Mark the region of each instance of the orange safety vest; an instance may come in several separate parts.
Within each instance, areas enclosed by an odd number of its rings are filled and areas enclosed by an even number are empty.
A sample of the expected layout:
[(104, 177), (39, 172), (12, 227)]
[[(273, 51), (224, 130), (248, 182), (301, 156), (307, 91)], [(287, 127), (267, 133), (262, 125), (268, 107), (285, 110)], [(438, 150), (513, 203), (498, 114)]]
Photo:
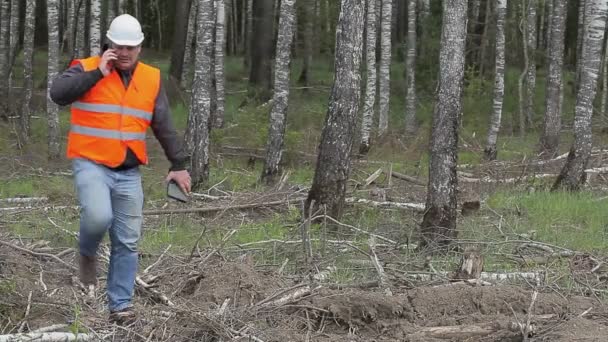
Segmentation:
[[(145, 141), (147, 129), (151, 123), (156, 99), (160, 85), (160, 70), (138, 61), (129, 84), (126, 89), (116, 69), (102, 79), (79, 99), (71, 105), (71, 128), (68, 136), (67, 153), (68, 158), (85, 158), (110, 167), (117, 167), (124, 161), (128, 147), (131, 149), (142, 164), (147, 164), (148, 160)], [(74, 61), (72, 65), (80, 63), (86, 72), (98, 68), (100, 56), (96, 56)]]

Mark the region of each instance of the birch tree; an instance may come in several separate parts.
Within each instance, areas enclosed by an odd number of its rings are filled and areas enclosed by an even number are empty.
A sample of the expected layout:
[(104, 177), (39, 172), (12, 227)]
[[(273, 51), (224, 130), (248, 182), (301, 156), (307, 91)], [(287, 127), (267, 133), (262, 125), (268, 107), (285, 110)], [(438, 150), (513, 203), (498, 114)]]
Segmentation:
[(273, 184), (279, 172), (284, 148), (284, 138), (288, 106), (289, 94), (291, 51), (294, 27), (294, 10), (295, 0), (282, 0), (280, 4), (279, 27), (276, 48), (273, 101), (271, 110), (265, 163), (261, 178), (268, 184)]
[(48, 157), (50, 161), (60, 157), (60, 148), (59, 125), (58, 106), (50, 98), (50, 89), (53, 81), (58, 74), (60, 53), (59, 34), (59, 0), (47, 0), (47, 7), (48, 47), (47, 76), (47, 96), (46, 107), (47, 111), (48, 143)]
[(23, 77), (24, 81), (23, 86), (23, 98), (22, 107), (20, 115), (19, 128), (20, 142), (23, 144), (28, 143), (30, 132), (31, 102), (33, 86), (33, 56), (34, 44), (35, 24), (36, 0), (27, 0), (26, 5), (26, 12), (24, 26), (23, 53), (24, 65), (24, 70)]
[(585, 0), (578, 0), (578, 18), (577, 29), (576, 52), (576, 71), (575, 84), (577, 88), (580, 83), (580, 77), (582, 62), (582, 49), (585, 33), (585, 27), (586, 11), (588, 8), (586, 7), (587, 1)]
[(422, 240), (421, 247), (448, 246), (456, 236), (457, 203), (456, 199), (457, 177), (458, 121), (462, 110), (462, 100), (465, 60), (465, 47), (467, 24), (467, 0), (442, 1), (443, 10), (442, 15), (442, 32), (440, 46), (438, 98), (434, 113), (430, 147), (430, 159), (429, 180), (425, 212), (421, 226)]
[(607, 118), (606, 110), (607, 112), (608, 96), (608, 42), (606, 42), (605, 47), (603, 58), (603, 63), (602, 74), (603, 72), (602, 81), (602, 88), (601, 99), (600, 112), (600, 116), (605, 122)]
[(89, 34), (90, 54), (94, 56), (100, 55), (101, 47), (101, 0), (90, 0), (90, 27)]
[(391, 54), (391, 36), (392, 0), (382, 0), (380, 39), (380, 49), (379, 82), (379, 134), (384, 135), (388, 128), (390, 92), (390, 76)]
[(9, 106), (8, 101), (9, 98), (8, 93), (9, 85), (8, 81), (9, 65), (9, 50), (10, 44), (9, 40), (10, 4), (10, 0), (0, 0), (0, 117), (4, 120), (8, 120), (8, 114), (7, 116)]
[(500, 129), (503, 103), (504, 97), (504, 77), (505, 55), (505, 21), (507, 9), (507, 0), (497, 0), (496, 5), (496, 42), (495, 65), (495, 76), (493, 102), (493, 108), (490, 125), (488, 133), (486, 146), (484, 150), (484, 155), (487, 160), (495, 160), (497, 156), (497, 150), (496, 146), (498, 134)]
[(341, 216), (345, 198), (347, 182), (350, 174), (350, 155), (353, 145), (360, 94), (360, 75), (359, 71), (362, 52), (364, 17), (364, 0), (342, 0), (340, 13), (336, 30), (335, 69), (334, 82), (330, 96), (328, 110), (320, 142), (314, 178), (305, 206), (305, 212), (309, 214), (309, 209), (321, 205), (327, 205), (329, 215), (336, 218)]
[(365, 92), (365, 96), (362, 115), (361, 140), (359, 151), (361, 154), (365, 154), (369, 151), (371, 130), (374, 115), (375, 101), (376, 97), (377, 75), (376, 70), (377, 66), (376, 59), (376, 39), (377, 35), (376, 24), (376, 5), (379, 0), (367, 0), (366, 29), (366, 66), (367, 74)]
[(196, 47), (196, 52), (192, 90), (192, 97), (185, 140), (191, 156), (191, 173), (193, 188), (199, 188), (207, 182), (209, 174), (209, 123), (211, 111), (211, 98), (213, 55), (213, 33), (214, 27), (213, 0), (198, 0)]
[(86, 44), (85, 31), (86, 5), (85, 1), (78, 1), (79, 6), (76, 9), (74, 22), (75, 26), (75, 33), (74, 58), (82, 58), (86, 57), (87, 53)]
[(586, 170), (592, 147), (592, 131), (591, 120), (593, 112), (593, 102), (596, 94), (601, 62), (601, 55), (608, 13), (608, 2), (604, 0), (587, 0), (587, 13), (582, 50), (580, 85), (578, 89), (575, 108), (574, 129), (574, 141), (565, 164), (553, 187), (554, 190), (559, 189), (574, 191), (579, 189), (584, 183), (586, 179)]
[(193, 0), (191, 3), (188, 19), (188, 24), (187, 29), (185, 46), (184, 53), (184, 59), (182, 69), (182, 74), (180, 80), (181, 88), (186, 89), (190, 83), (191, 77), (189, 77), (192, 67), (191, 69), (193, 55), (192, 46), (195, 39), (196, 29), (196, 21), (197, 17), (198, 5), (199, 0)]
[(224, 0), (215, 0), (215, 9), (216, 11), (215, 16), (216, 20), (215, 27), (215, 47), (214, 51), (215, 53), (214, 57), (215, 65), (214, 69), (215, 75), (216, 104), (213, 127), (222, 128), (224, 123), (225, 99), (225, 87), (224, 64), (225, 29), (225, 13)]
[(551, 32), (549, 45), (548, 58), (548, 66), (545, 95), (545, 112), (543, 129), (543, 133), (541, 139), (541, 153), (549, 158), (555, 156), (558, 150), (559, 142), (559, 135), (561, 128), (561, 103), (562, 81), (564, 50), (564, 37), (567, 1), (555, 1), (553, 5), (553, 12), (550, 19), (551, 25), (550, 32)]
[(534, 104), (536, 84), (536, 59), (537, 37), (537, 13), (536, 15), (537, 0), (528, 0), (528, 3), (526, 17), (526, 28), (524, 32), (526, 33), (526, 47), (527, 57), (526, 78), (525, 82), (526, 88), (526, 93), (524, 105), (524, 109), (528, 126), (532, 126), (535, 115), (534, 110)]
[(416, 64), (416, 4), (417, 0), (408, 0), (408, 25), (406, 46), (407, 50), (406, 61), (406, 90), (405, 113), (405, 124), (406, 132), (411, 135), (415, 134), (417, 130), (416, 113), (416, 100), (417, 102), (415, 76)]

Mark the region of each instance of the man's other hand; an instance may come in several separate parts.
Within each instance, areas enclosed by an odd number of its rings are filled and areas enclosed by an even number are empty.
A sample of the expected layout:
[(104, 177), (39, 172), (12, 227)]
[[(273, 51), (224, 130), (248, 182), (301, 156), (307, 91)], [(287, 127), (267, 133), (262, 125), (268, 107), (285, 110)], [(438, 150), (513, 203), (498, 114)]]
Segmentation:
[(191, 191), (191, 178), (189, 172), (186, 170), (181, 170), (179, 171), (170, 171), (166, 178), (167, 183), (168, 181), (174, 180), (184, 193), (189, 194)]

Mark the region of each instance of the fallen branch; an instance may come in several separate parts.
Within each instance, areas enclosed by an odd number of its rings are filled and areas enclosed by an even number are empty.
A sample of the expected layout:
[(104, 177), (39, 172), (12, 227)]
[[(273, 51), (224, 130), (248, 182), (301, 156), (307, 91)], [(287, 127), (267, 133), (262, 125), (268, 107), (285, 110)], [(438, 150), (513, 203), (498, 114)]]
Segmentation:
[(166, 214), (189, 213), (205, 213), (229, 210), (250, 209), (262, 207), (282, 205), (294, 203), (303, 201), (306, 198), (296, 198), (292, 199), (289, 199), (277, 201), (267, 202), (251, 203), (247, 204), (239, 205), (216, 207), (185, 208), (181, 209), (170, 209), (148, 210), (144, 210), (143, 213), (145, 215), (162, 215)]
[(52, 254), (35, 252), (15, 245), (5, 241), (0, 240), (0, 244), (11, 247), (18, 250), (29, 254), (34, 256), (45, 257), (50, 258), (59, 262), (64, 265), (73, 270), (77, 270), (78, 269), (74, 266), (69, 264), (56, 256)]
[(348, 228), (367, 235), (372, 236), (380, 240), (382, 240), (390, 244), (395, 245), (397, 244), (397, 242), (379, 235), (374, 234), (364, 230), (351, 225), (346, 224), (339, 221), (330, 216), (326, 215), (318, 215), (311, 219), (313, 221), (322, 218), (327, 219), (338, 225)]
[(29, 333), (38, 333), (53, 332), (59, 330), (68, 328), (68, 325), (66, 324), (56, 324), (51, 326), (43, 327), (32, 331)]
[(368, 186), (376, 180), (382, 173), (382, 168), (380, 168), (377, 170), (366, 179), (363, 185), (363, 187), (367, 187)]
[(27, 341), (46, 342), (56, 342), (79, 341), (92, 341), (93, 339), (91, 335), (85, 334), (76, 334), (69, 332), (49, 332), (45, 333), (28, 333), (18, 334), (0, 335), (0, 342), (23, 342)]
[(148, 292), (155, 298), (162, 303), (169, 306), (174, 306), (174, 303), (170, 301), (168, 297), (164, 294), (152, 288), (152, 286), (148, 284), (144, 281), (138, 276), (136, 278), (136, 284), (143, 290)]
[(21, 198), (6, 198), (0, 199), (0, 202), (13, 203), (22, 203), (41, 202), (46, 201), (49, 199), (46, 197), (25, 197)]
[(158, 264), (167, 252), (172, 246), (173, 245), (169, 245), (162, 253), (159, 257), (154, 263), (150, 265), (145, 269), (144, 268), (143, 274), (145, 274), (149, 272), (152, 268)]
[(520, 181), (524, 181), (530, 179), (539, 179), (551, 177), (557, 177), (557, 174), (538, 174), (524, 177), (508, 178), (501, 179), (495, 178), (491, 178), (487, 176), (482, 178), (476, 178), (462, 177), (464, 176), (459, 177), (459, 181), (466, 183), (515, 183)]
[(378, 275), (379, 286), (383, 289), (386, 295), (391, 296), (392, 293), (389, 287), (386, 279), (386, 275), (382, 266), (379, 261), (379, 260), (375, 251), (375, 240), (372, 235), (369, 239), (369, 244), (371, 255), (370, 253), (370, 258), (375, 268)]
[(403, 174), (393, 171), (389, 171), (390, 176), (398, 179), (402, 180), (418, 185), (422, 186), (426, 186), (426, 184), (422, 181), (421, 181), (416, 178)]
[(418, 212), (424, 212), (425, 208), (425, 204), (421, 203), (409, 203), (387, 202), (381, 202), (364, 199), (356, 198), (346, 198), (346, 203), (353, 204), (364, 204), (380, 208), (385, 208), (406, 209), (410, 209), (414, 210)]
[[(423, 338), (431, 338), (438, 339), (455, 340), (459, 341), (473, 339), (471, 338), (486, 336), (496, 332), (507, 330), (514, 332), (518, 332), (523, 328), (521, 323), (514, 322), (492, 322), (488, 323), (476, 324), (470, 325), (450, 326), (428, 327), (423, 328), (412, 334), (407, 335), (411, 340)], [(535, 327), (532, 326), (531, 329)]]
[[(495, 282), (499, 282), (522, 280), (532, 281), (542, 283), (544, 276), (541, 272), (507, 272), (503, 273), (481, 272), (479, 279), (484, 281)], [(420, 281), (431, 281), (439, 279), (442, 280), (453, 275), (449, 272), (439, 271), (435, 273), (428, 273), (406, 272), (405, 276), (412, 279)]]

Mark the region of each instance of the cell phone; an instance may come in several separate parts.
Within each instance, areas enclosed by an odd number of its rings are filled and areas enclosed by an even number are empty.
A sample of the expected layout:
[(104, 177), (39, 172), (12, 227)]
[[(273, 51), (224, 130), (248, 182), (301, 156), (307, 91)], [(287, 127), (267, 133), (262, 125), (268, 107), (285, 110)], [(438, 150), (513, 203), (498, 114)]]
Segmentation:
[(175, 181), (171, 180), (167, 185), (167, 195), (168, 197), (185, 203), (189, 201), (189, 198), (187, 194), (183, 192), (181, 188), (179, 186)]

